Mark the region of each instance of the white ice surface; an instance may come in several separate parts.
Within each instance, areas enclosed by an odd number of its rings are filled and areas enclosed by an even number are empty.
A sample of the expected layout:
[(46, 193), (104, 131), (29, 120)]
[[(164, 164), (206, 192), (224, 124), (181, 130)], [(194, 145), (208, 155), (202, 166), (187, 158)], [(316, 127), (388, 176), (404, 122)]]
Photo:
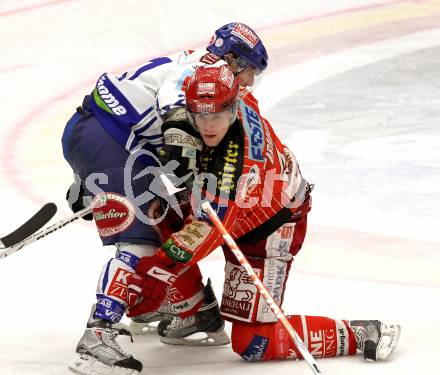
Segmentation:
[[(247, 2), (147, 1), (0, 0), (0, 178), (1, 236), (11, 231), (45, 202), (54, 200), (60, 208), (57, 219), (70, 215), (63, 198), (72, 174), (62, 157), (60, 139), (64, 124), (103, 71), (118, 71), (151, 58), (185, 48), (204, 46), (217, 26), (238, 19), (254, 27), (265, 38), (272, 64), (255, 91), (264, 112), (297, 156), (305, 176), (316, 185), (308, 237), (289, 277), (284, 308), (286, 312), (354, 319), (370, 318), (401, 323), (404, 330), (395, 356), (387, 363), (365, 363), (361, 357), (318, 360), (325, 374), (440, 374), (435, 357), (439, 348), (440, 246), (439, 224), (440, 214), (440, 133), (439, 129), (440, 75), (437, 65), (427, 64), (440, 58), (440, 29), (433, 27), (410, 29), (395, 20), (389, 37), (377, 40), (360, 26), (331, 39), (334, 47), (330, 52), (312, 36), (304, 39), (308, 51), (321, 52), (316, 56), (302, 56), (302, 49), (292, 51), (297, 35), (310, 19), (315, 23), (311, 35), (331, 36), (363, 8), (378, 13), (383, 3), (392, 3), (380, 17), (398, 17), (410, 5), (425, 17), (440, 17), (438, 1), (295, 0), (274, 2), (260, 1)], [(0, 375), (65, 374), (89, 313), (99, 272), (113, 250), (102, 248), (92, 225), (77, 222), (0, 262)], [(311, 373), (306, 364), (286, 361), (248, 365), (227, 348), (192, 348), (165, 346), (154, 335), (137, 339), (133, 345), (123, 338), (121, 344), (144, 363), (144, 374), (202, 374)], [(202, 265), (204, 275), (212, 277), (218, 297), (222, 286), (223, 256), (213, 253)], [(359, 46), (343, 44), (355, 37), (366, 37)], [(365, 14), (365, 20), (379, 22), (382, 18)]]

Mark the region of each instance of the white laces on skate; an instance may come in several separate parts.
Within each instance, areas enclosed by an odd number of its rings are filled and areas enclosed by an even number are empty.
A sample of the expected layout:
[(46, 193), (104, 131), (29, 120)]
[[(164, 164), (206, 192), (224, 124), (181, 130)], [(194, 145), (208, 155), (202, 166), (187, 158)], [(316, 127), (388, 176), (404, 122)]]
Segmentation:
[(120, 335), (130, 336), (131, 343), (133, 342), (133, 338), (130, 331), (126, 329), (122, 328), (118, 328), (110, 326), (103, 328), (98, 327), (93, 329), (96, 332), (101, 332), (101, 338), (100, 336), (102, 342), (121, 354), (121, 355), (125, 357), (129, 357), (131, 355), (124, 351), (116, 341), (116, 338)]

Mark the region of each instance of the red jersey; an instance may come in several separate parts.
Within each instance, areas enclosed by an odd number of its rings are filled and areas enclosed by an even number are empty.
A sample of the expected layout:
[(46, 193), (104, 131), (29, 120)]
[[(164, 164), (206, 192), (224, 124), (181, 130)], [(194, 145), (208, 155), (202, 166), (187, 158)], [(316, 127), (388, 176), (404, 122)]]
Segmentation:
[(286, 222), (304, 202), (308, 195), (309, 185), (302, 177), (296, 160), (292, 153), (281, 143), (268, 121), (260, 115), (257, 101), (249, 92), (239, 100), (238, 117), (218, 146), (210, 148), (205, 146), (200, 159), (200, 172), (195, 181), (193, 192), (193, 202), (194, 216), (181, 230), (173, 234), (162, 247), (166, 254), (175, 261), (193, 264), (202, 259), (223, 243), (223, 239), (204, 212), (199, 208), (203, 200), (209, 200), (226, 228), (233, 238), (239, 238), (254, 230), (261, 228), (274, 230)]

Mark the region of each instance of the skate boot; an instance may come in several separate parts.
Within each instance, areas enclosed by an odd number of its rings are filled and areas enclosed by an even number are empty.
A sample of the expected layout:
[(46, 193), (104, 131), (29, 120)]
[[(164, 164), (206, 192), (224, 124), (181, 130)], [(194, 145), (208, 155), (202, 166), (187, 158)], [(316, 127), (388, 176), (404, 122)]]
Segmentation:
[(79, 342), (76, 349), (78, 356), (68, 367), (72, 372), (83, 375), (138, 375), (142, 370), (142, 363), (137, 360), (131, 355), (124, 352), (115, 340), (118, 335), (131, 335), (127, 330), (113, 328), (110, 322), (100, 319), (93, 319), (93, 312), (87, 324), (86, 331)]
[(193, 315), (183, 319), (176, 317), (171, 320), (166, 320), (159, 323), (158, 330), (160, 341), (167, 344), (182, 345), (207, 346), (217, 346), (229, 344), (230, 340), (224, 329), (225, 323), (220, 313), (219, 307), (212, 287), (210, 279), (204, 289), (205, 298), (203, 303), (197, 312)]
[(377, 320), (354, 320), (350, 322), (350, 326), (355, 336), (357, 345), (357, 349), (363, 353), (366, 360), (372, 360), (374, 361), (387, 359), (396, 348), (399, 338), (401, 329), (400, 325), (394, 324), (385, 324)]
[(157, 332), (157, 326), (159, 322), (166, 320), (170, 321), (178, 315), (172, 306), (167, 299), (159, 308), (157, 311), (144, 314), (140, 315), (141, 316), (132, 317), (128, 329), (133, 335), (139, 335)]

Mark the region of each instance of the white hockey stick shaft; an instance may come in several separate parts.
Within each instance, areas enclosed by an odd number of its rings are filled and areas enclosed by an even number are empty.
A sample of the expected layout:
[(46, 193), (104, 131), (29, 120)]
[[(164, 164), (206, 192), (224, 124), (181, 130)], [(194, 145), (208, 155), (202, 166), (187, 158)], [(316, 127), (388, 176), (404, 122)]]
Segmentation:
[(4, 258), (20, 250), (26, 246), (48, 235), (86, 215), (92, 212), (92, 207), (88, 207), (79, 211), (70, 217), (45, 228), (38, 232), (30, 236), (24, 240), (10, 247), (6, 248), (0, 252), (0, 259)]
[(319, 368), (316, 361), (309, 351), (280, 308), (276, 303), (242, 252), (230, 235), (216, 213), (208, 202), (204, 202), (201, 207), (210, 218), (214, 225), (219, 231), (230, 249), (251, 278), (261, 294), (268, 304), (276, 316), (283, 325), (291, 337), (295, 345), (304, 359), (310, 367), (314, 374), (322, 374), (322, 372)]

